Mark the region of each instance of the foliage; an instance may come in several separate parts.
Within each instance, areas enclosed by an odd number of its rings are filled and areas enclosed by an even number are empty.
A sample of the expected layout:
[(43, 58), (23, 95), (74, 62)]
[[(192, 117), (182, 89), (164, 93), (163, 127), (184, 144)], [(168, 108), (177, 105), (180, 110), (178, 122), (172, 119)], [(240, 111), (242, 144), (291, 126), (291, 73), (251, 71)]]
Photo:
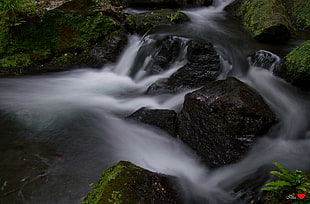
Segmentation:
[[(265, 184), (266, 187), (262, 188), (262, 190), (270, 191), (273, 193), (272, 194), (269, 199), (268, 199), (270, 203), (283, 203), (288, 200), (285, 198), (290, 195), (297, 196), (295, 195), (299, 193), (301, 194), (305, 194), (310, 192), (310, 181), (308, 177), (301, 171), (299, 170), (294, 171), (296, 172), (290, 172), (283, 167), (283, 166), (276, 162), (274, 162), (274, 165), (277, 166), (280, 171), (271, 171), (270, 173), (278, 177), (278, 180)], [(299, 200), (295, 200), (297, 201), (292, 203), (299, 203)]]
[(22, 24), (22, 23), (26, 22), (22, 16), (28, 16), (32, 14), (36, 13), (35, 5), (35, 1), (33, 0), (2, 0), (4, 1), (0, 1), (0, 19), (1, 17), (0, 24), (1, 28), (7, 30), (11, 27), (17, 26)]

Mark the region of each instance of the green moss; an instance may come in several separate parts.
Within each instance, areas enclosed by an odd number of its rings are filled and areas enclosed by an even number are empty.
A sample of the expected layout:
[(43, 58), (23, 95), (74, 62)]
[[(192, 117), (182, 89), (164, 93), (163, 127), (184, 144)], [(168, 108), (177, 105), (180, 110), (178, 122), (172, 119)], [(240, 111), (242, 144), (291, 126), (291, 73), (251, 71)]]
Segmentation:
[(142, 168), (136, 166), (129, 162), (121, 161), (117, 165), (110, 167), (103, 171), (102, 176), (100, 180), (96, 185), (92, 191), (88, 194), (82, 203), (85, 204), (123, 204), (146, 203), (175, 204), (179, 203), (176, 198), (176, 194), (175, 190), (171, 187), (167, 180), (167, 176), (149, 171)]
[[(264, 40), (286, 40), (290, 38), (290, 35), (294, 33), (294, 29), (287, 15), (286, 16), (286, 11), (283, 5), (281, 0), (245, 0), (239, 10), (237, 16), (241, 17), (243, 21), (243, 25), (250, 31), (253, 33), (256, 38)], [(266, 37), (268, 39), (262, 39)]]
[(95, 204), (99, 203), (101, 204), (120, 203), (136, 203), (137, 199), (137, 195), (133, 193), (132, 189), (129, 187), (139, 182), (137, 179), (143, 170), (128, 162), (120, 161), (116, 166), (110, 167), (103, 171), (101, 179), (91, 192), (87, 195), (86, 199), (81, 203), (86, 204)]
[(81, 54), (99, 41), (99, 42), (108, 34), (118, 29), (119, 27), (118, 23), (111, 18), (106, 16), (101, 12), (95, 12), (91, 11), (89, 6), (82, 11), (83, 6), (79, 6), (73, 2), (86, 3), (82, 0), (75, 0), (56, 9), (45, 13), (38, 17), (38, 16), (28, 19), (26, 23), (16, 27), (9, 32), (0, 31), (0, 72), (10, 72), (15, 73), (15, 67), (19, 68), (21, 71), (29, 66), (38, 66), (44, 64), (64, 65), (63, 63), (69, 64), (72, 57)]
[(298, 46), (288, 54), (285, 58), (285, 65), (287, 73), (285, 74), (289, 76), (289, 80), (295, 84), (300, 82), (309, 84), (310, 82), (310, 39), (299, 46)]
[(284, 1), (287, 8), (287, 10), (294, 24), (299, 28), (310, 31), (310, 1), (306, 0), (286, 0)]

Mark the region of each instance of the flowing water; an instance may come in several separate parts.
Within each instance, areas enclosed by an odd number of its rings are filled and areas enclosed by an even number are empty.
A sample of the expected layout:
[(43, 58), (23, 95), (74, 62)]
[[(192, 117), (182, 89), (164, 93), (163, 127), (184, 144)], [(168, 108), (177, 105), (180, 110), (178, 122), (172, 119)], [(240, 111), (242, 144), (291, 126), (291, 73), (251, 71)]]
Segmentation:
[[(141, 37), (135, 35), (129, 36), (129, 43), (117, 63), (107, 65), (100, 70), (87, 69), (51, 74), (5, 78), (0, 78), (0, 196), (0, 203), (79, 203), (90, 189), (89, 184), (98, 180), (103, 169), (116, 163), (121, 160), (126, 160), (149, 170), (178, 177), (178, 184), (183, 191), (185, 203), (242, 203), (237, 195), (232, 193), (235, 188), (251, 175), (256, 173), (259, 168), (266, 166), (272, 166), (272, 162), (279, 162), (290, 170), (298, 169), (310, 172), (310, 126), (309, 122), (310, 110), (310, 96), (273, 75), (271, 71), (249, 64), (246, 56), (268, 45), (257, 43), (240, 27), (239, 23), (227, 16), (222, 8), (231, 1), (220, 0), (211, 7), (184, 11), (192, 21), (181, 25), (163, 26), (149, 32), (148, 36)], [(210, 169), (201, 163), (193, 151), (180, 141), (155, 128), (126, 120), (126, 116), (143, 107), (170, 109), (180, 111), (184, 96), (188, 92), (150, 96), (144, 94), (148, 86), (157, 80), (168, 76), (185, 64), (186, 45), (181, 46), (179, 55), (168, 71), (155, 75), (147, 74), (152, 57), (158, 50), (153, 46), (156, 41), (167, 35), (174, 35), (183, 40), (194, 39), (210, 41), (221, 56), (222, 73), (218, 79), (224, 79), (229, 76), (237, 77), (258, 91), (276, 114), (279, 121), (266, 135), (262, 136), (242, 160), (237, 163), (214, 169)], [(294, 42), (285, 46), (273, 46), (274, 50), (292, 49)]]

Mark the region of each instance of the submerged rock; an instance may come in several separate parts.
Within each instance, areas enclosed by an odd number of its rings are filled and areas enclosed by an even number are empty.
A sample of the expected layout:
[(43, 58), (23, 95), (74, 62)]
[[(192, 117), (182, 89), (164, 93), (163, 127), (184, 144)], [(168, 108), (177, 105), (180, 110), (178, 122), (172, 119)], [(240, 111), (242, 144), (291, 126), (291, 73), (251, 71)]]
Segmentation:
[(189, 19), (184, 13), (176, 11), (174, 11), (170, 9), (163, 9), (159, 10), (156, 10), (142, 13), (134, 15), (130, 15), (126, 18), (125, 23), (126, 28), (131, 32), (136, 32), (139, 34), (143, 35), (149, 30), (159, 25), (170, 25), (184, 22), (189, 21)]
[(288, 16), (286, 10), (283, 5), (281, 0), (237, 0), (227, 7), (226, 10), (232, 13), (232, 15), (239, 17), (242, 19), (243, 26), (250, 31), (251, 31), (255, 38), (261, 41), (284, 41), (290, 39), (294, 33), (294, 29)]
[(173, 93), (184, 90), (189, 89), (197, 88), (203, 86), (205, 83), (216, 80), (219, 75), (221, 70), (220, 65), (220, 60), (219, 56), (213, 47), (211, 43), (207, 42), (198, 42), (191, 40), (188, 43), (187, 55), (188, 63), (179, 69), (168, 78), (166, 79), (161, 79), (157, 81), (148, 88), (146, 94), (152, 94)]
[(158, 127), (166, 131), (171, 135), (175, 135), (175, 125), (177, 113), (176, 112), (172, 110), (162, 109), (153, 109), (141, 108), (129, 116), (127, 117), (131, 119), (132, 119), (151, 125)]
[(306, 90), (310, 90), (310, 40), (309, 40), (298, 46), (289, 53), (285, 57), (283, 65), (280, 68), (275, 70), (275, 74), (285, 79), (289, 82)]
[(99, 181), (95, 186), (93, 190), (88, 194), (82, 203), (85, 204), (109, 204), (114, 203), (131, 204), (135, 203), (164, 204), (171, 204), (182, 203), (177, 199), (178, 195), (174, 188), (170, 184), (168, 176), (161, 174), (152, 172), (136, 166), (129, 162), (121, 161), (117, 165), (108, 168), (103, 171), (102, 176)]
[(225, 80), (210, 82), (200, 89), (191, 93), (186, 95), (182, 110), (179, 114), (177, 120), (177, 133), (181, 140), (186, 143), (197, 152), (208, 165), (212, 167), (217, 167), (235, 162), (241, 159), (254, 142), (256, 137), (262, 135), (268, 131), (271, 126), (275, 121), (275, 117), (273, 113), (266, 104), (260, 95), (248, 86), (235, 78), (229, 78)]

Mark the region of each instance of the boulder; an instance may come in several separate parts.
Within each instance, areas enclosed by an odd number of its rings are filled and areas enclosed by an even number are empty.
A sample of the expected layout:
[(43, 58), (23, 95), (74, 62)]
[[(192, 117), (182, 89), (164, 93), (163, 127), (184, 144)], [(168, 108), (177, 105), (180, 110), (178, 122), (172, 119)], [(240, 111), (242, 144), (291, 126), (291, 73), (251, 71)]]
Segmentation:
[(198, 42), (191, 40), (188, 43), (187, 55), (188, 63), (179, 69), (168, 78), (166, 79), (161, 79), (157, 81), (153, 84), (147, 89), (146, 94), (152, 94), (173, 93), (184, 90), (196, 88), (203, 86), (207, 82), (216, 80), (220, 73), (221, 69), (220, 64), (220, 60), (219, 56), (213, 47), (211, 43), (207, 42)]
[(186, 95), (183, 107), (177, 118), (177, 135), (186, 143), (197, 152), (208, 165), (212, 167), (218, 167), (227, 164), (234, 163), (244, 156), (244, 155), (254, 142), (256, 137), (262, 135), (267, 132), (276, 119), (273, 113), (266, 104), (261, 96), (256, 93), (251, 87), (234, 78), (226, 79), (207, 83), (203, 88)]
[(175, 125), (177, 113), (176, 112), (172, 110), (160, 109), (153, 109), (141, 108), (129, 116), (128, 117), (128, 118), (136, 120), (146, 124), (152, 125), (158, 127), (167, 132), (171, 135), (175, 135)]
[(231, 14), (238, 17), (242, 19), (243, 26), (251, 32), (257, 40), (268, 42), (279, 41), (285, 41), (291, 38), (295, 31), (284, 7), (281, 0), (238, 0), (227, 7), (226, 8), (227, 11), (231, 12)]
[(178, 194), (172, 186), (169, 181), (169, 177), (165, 175), (149, 171), (134, 165), (131, 162), (121, 161), (116, 165), (108, 168), (104, 170), (101, 177), (99, 181), (95, 186), (93, 190), (89, 193), (83, 201), (82, 204), (109, 204), (114, 203), (131, 204), (135, 203), (166, 204), (170, 204), (182, 203), (178, 199)]
[(304, 89), (309, 91), (310, 89), (310, 40), (307, 41), (298, 46), (285, 56), (284, 62), (282, 66), (279, 68), (275, 70), (275, 74), (285, 79), (289, 82)]
[(302, 30), (309, 31), (310, 31), (310, 1), (300, 0), (283, 0), (284, 4), (293, 23), (297, 28)]
[(280, 57), (273, 53), (265, 50), (260, 50), (258, 51), (257, 51), (249, 57), (249, 60), (250, 66), (260, 67), (268, 70), (272, 71), (279, 68), (281, 61)]
[(149, 30), (159, 25), (169, 25), (181, 23), (188, 21), (189, 21), (189, 19), (184, 13), (176, 11), (174, 11), (170, 9), (159, 9), (161, 10), (156, 10), (128, 16), (127, 17), (125, 21), (125, 25), (127, 29), (131, 32), (135, 32), (139, 34), (143, 35)]

